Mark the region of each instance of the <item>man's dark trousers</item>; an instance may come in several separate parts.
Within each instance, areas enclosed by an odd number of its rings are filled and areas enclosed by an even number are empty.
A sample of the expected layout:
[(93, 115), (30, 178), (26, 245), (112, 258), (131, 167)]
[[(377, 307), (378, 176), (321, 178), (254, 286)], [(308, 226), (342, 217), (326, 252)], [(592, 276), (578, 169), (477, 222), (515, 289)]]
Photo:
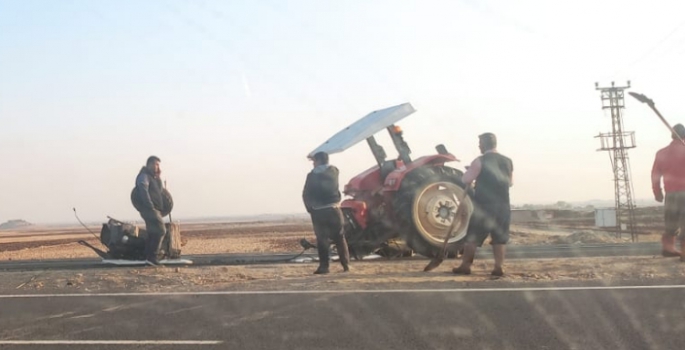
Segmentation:
[(343, 233), (343, 215), (341, 210), (335, 207), (319, 209), (311, 211), (312, 222), (317, 240), (318, 253), (320, 262), (319, 263), (320, 267), (329, 268), (330, 251), (329, 253), (329, 239), (333, 241), (336, 245), (337, 251), (339, 255), (341, 264), (345, 267), (349, 264), (349, 252), (347, 243)]
[(145, 247), (145, 256), (148, 261), (158, 261), (161, 247), (164, 237), (166, 233), (166, 229), (160, 212), (156, 210), (145, 210), (140, 212), (142, 218), (145, 220), (147, 236)]

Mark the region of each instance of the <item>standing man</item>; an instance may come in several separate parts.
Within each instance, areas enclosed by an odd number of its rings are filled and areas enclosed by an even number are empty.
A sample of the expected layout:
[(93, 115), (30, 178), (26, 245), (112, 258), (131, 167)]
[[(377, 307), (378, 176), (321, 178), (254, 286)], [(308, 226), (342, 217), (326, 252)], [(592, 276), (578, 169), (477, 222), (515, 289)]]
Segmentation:
[(303, 199), (307, 212), (310, 213), (317, 241), (319, 261), (319, 267), (313, 274), (329, 274), (329, 239), (335, 243), (344, 272), (349, 271), (349, 249), (343, 231), (343, 215), (339, 205), (341, 198), (338, 179), (339, 171), (335, 166), (329, 165), (329, 158), (327, 153), (319, 152), (313, 155), (313, 169), (307, 176), (303, 192)]
[[(681, 256), (680, 262), (685, 262), (685, 258), (675, 248), (676, 236), (680, 233), (681, 252), (685, 247), (685, 207), (685, 145), (679, 140), (685, 138), (685, 128), (682, 124), (678, 124), (673, 128), (675, 132), (672, 136), (672, 142), (666, 147), (657, 152), (651, 174), (653, 192), (656, 202), (665, 202), (665, 231), (662, 237), (662, 256), (667, 257)], [(661, 182), (662, 177), (664, 182), (665, 198), (662, 191)]]
[(482, 155), (474, 160), (464, 175), (462, 179), (468, 189), (475, 179), (474, 211), (471, 218), (467, 232), (461, 266), (453, 269), (454, 274), (470, 274), (477, 247), (481, 247), (487, 236), (491, 235), (491, 243), (495, 259), (495, 266), (491, 273), (494, 276), (503, 276), (503, 265), (505, 253), (505, 245), (509, 242), (510, 208), (509, 188), (513, 185), (513, 161), (497, 152), (497, 140), (495, 135), (491, 133), (485, 133), (479, 136), (479, 147)]
[(159, 158), (155, 156), (150, 156), (147, 160), (146, 164), (140, 171), (135, 181), (135, 186), (132, 197), (133, 206), (138, 210), (146, 225), (147, 239), (145, 245), (145, 256), (148, 264), (155, 265), (159, 265), (160, 251), (161, 247), (166, 231), (161, 212), (164, 206), (162, 181), (160, 177), (161, 171)]

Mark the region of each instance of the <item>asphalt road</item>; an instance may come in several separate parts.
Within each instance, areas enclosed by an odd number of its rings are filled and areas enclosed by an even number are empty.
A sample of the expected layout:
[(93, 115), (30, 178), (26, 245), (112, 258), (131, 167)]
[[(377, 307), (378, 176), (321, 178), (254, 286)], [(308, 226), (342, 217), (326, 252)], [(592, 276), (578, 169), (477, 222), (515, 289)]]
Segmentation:
[(0, 297), (0, 348), (6, 349), (231, 349), (517, 349), (680, 349), (685, 341), (684, 286), (662, 286), (654, 289), (571, 289), (561, 290), (529, 289), (433, 290), (415, 291), (291, 292), (203, 295), (131, 294), (127, 295)]
[[(632, 256), (639, 256), (660, 255), (661, 250), (660, 243), (648, 242), (642, 243), (602, 244), (555, 245), (541, 246), (507, 246), (507, 259), (567, 258), (572, 257)], [(292, 258), (298, 254), (297, 252), (281, 254), (228, 254), (206, 255), (190, 255), (182, 257), (192, 260), (195, 265), (238, 265), (268, 263), (283, 263), (290, 262)], [(0, 271), (39, 269), (77, 269), (102, 267), (101, 258), (81, 259), (13, 261), (0, 262)], [(490, 258), (492, 254), (488, 246), (484, 245), (478, 252), (478, 258)], [(315, 253), (307, 252), (303, 257), (316, 257)], [(427, 259), (419, 256), (411, 259)]]

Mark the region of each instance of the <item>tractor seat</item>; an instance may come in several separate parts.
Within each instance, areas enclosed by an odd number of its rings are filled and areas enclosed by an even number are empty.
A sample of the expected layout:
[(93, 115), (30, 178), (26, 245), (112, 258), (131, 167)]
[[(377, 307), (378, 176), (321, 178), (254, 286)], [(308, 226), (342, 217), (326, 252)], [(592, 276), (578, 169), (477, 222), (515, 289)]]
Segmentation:
[(393, 171), (397, 168), (395, 160), (389, 160), (383, 162), (380, 168), (381, 178), (384, 179)]

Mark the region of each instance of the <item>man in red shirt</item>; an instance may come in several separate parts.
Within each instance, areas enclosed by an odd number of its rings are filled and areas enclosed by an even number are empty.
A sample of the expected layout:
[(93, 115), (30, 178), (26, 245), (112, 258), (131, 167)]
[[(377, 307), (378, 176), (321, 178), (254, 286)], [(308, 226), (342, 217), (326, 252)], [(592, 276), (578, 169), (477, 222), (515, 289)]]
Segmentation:
[[(664, 210), (665, 232), (662, 236), (662, 255), (666, 257), (681, 256), (681, 262), (685, 262), (685, 258), (675, 247), (676, 236), (680, 233), (680, 239), (681, 251), (685, 251), (685, 144), (680, 140), (685, 138), (685, 126), (678, 124), (673, 127), (676, 134), (672, 134), (673, 141), (666, 147), (657, 152), (652, 170), (652, 186), (655, 200), (661, 203), (665, 201)], [(662, 177), (665, 191), (665, 199), (662, 191), (661, 182)]]

